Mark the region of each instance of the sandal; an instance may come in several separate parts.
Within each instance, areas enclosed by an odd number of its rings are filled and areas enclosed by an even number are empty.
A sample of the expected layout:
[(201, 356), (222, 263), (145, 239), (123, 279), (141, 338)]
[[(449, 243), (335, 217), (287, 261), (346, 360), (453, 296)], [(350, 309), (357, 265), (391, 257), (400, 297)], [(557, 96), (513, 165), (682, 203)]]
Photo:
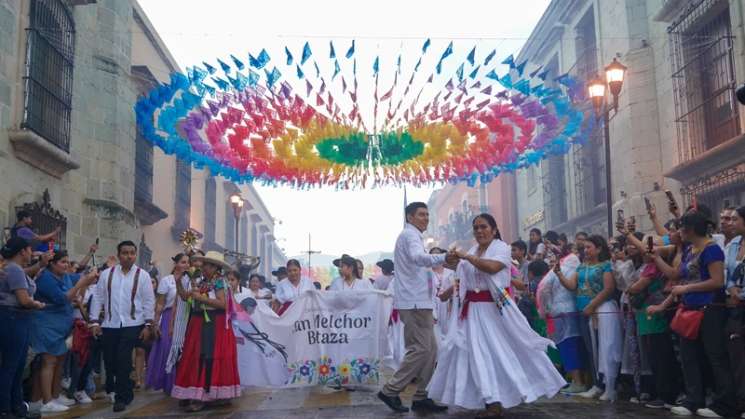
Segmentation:
[(197, 401), (193, 401), (187, 406), (186, 411), (191, 413), (196, 412), (202, 411), (205, 407), (205, 403)]
[(476, 416), (475, 419), (500, 419), (504, 417), (504, 412), (501, 403), (492, 403), (494, 404), (489, 404), (484, 412)]

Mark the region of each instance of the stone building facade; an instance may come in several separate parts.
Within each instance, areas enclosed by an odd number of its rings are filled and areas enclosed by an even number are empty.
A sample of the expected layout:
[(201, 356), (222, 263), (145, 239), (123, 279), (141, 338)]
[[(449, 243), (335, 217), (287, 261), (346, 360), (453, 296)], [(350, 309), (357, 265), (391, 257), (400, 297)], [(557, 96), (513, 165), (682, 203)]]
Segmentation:
[[(602, 73), (604, 68), (615, 58), (628, 67), (617, 111), (610, 111), (611, 178), (612, 206), (640, 219), (642, 229), (649, 229), (643, 198), (647, 197), (661, 209), (667, 208), (663, 190), (671, 190), (683, 202), (690, 202), (693, 196), (717, 210), (726, 204), (733, 205), (745, 202), (742, 166), (744, 162), (743, 110), (734, 99), (734, 87), (745, 80), (745, 58), (743, 16), (743, 2), (736, 0), (553, 0), (520, 53), (517, 62), (527, 60), (549, 70), (549, 78), (568, 73), (585, 82)], [(524, 237), (531, 228), (554, 229), (571, 234), (580, 231), (605, 234), (607, 230), (605, 165), (602, 122), (586, 144), (574, 147), (568, 154), (543, 161), (540, 165), (520, 171), (516, 177), (519, 229)]]
[(274, 262), (285, 258), (273, 237), (274, 221), (252, 186), (237, 186), (186, 165), (154, 148), (141, 138), (136, 128), (133, 107), (137, 98), (159, 82), (167, 82), (171, 72), (179, 71), (179, 67), (136, 1), (100, 0), (0, 0), (0, 178), (0, 225), (9, 227), (14, 223), (16, 210), (25, 206), (34, 210), (35, 227), (41, 234), (57, 225), (62, 226), (61, 244), (75, 257), (81, 256), (96, 238), (100, 238), (101, 254), (112, 254), (119, 240), (129, 239), (141, 244), (140, 264), (156, 260), (162, 273), (170, 270), (170, 257), (182, 249), (177, 238), (188, 227), (206, 235), (204, 245), (209, 248), (234, 250), (235, 223), (229, 196), (240, 189), (246, 201), (238, 231), (240, 250)]

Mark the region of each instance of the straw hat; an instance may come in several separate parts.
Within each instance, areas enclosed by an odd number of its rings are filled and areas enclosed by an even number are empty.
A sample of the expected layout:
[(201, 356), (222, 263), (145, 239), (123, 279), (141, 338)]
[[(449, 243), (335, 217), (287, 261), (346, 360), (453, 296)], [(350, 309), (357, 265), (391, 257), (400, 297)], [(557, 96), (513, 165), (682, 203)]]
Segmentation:
[(194, 259), (203, 261), (204, 262), (213, 264), (226, 270), (231, 270), (234, 268), (229, 264), (225, 260), (224, 254), (220, 252), (216, 251), (209, 251), (203, 256), (200, 255), (194, 256)]

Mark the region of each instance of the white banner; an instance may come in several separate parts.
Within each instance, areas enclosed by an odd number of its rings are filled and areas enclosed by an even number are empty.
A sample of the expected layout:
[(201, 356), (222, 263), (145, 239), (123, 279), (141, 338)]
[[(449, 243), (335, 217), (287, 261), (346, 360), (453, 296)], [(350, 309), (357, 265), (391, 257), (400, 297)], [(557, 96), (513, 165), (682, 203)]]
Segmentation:
[[(281, 317), (262, 304), (251, 314), (253, 326), (236, 320), (236, 336), (257, 336), (267, 350), (263, 352), (265, 366), (255, 365), (260, 358), (255, 356), (249, 361), (246, 356), (249, 352), (256, 354), (254, 348), (241, 352), (240, 344), (257, 344), (249, 339), (239, 340), (239, 358), (242, 385), (276, 385), (278, 379), (286, 380), (287, 386), (326, 384), (375, 384), (379, 382), (383, 359), (388, 351), (387, 333), (392, 305), (392, 297), (389, 293), (377, 290), (324, 292), (308, 291), (298, 298)], [(283, 372), (276, 364), (277, 355), (286, 353), (287, 363)], [(278, 376), (273, 379), (256, 379), (257, 370), (263, 375)], [(255, 330), (255, 335), (248, 334), (248, 330)], [(264, 384), (254, 381), (270, 381)]]

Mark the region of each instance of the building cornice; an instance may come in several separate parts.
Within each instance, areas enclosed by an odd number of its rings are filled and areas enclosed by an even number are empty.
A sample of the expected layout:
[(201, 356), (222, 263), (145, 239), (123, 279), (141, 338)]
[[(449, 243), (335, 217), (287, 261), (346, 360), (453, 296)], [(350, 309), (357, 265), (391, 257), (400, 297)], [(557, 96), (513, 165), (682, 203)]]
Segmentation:
[(137, 0), (132, 2), (133, 17), (135, 21), (143, 30), (144, 35), (149, 39), (161, 58), (168, 67), (171, 72), (180, 72), (181, 70), (177, 62), (170, 52), (150, 21), (146, 14)]

